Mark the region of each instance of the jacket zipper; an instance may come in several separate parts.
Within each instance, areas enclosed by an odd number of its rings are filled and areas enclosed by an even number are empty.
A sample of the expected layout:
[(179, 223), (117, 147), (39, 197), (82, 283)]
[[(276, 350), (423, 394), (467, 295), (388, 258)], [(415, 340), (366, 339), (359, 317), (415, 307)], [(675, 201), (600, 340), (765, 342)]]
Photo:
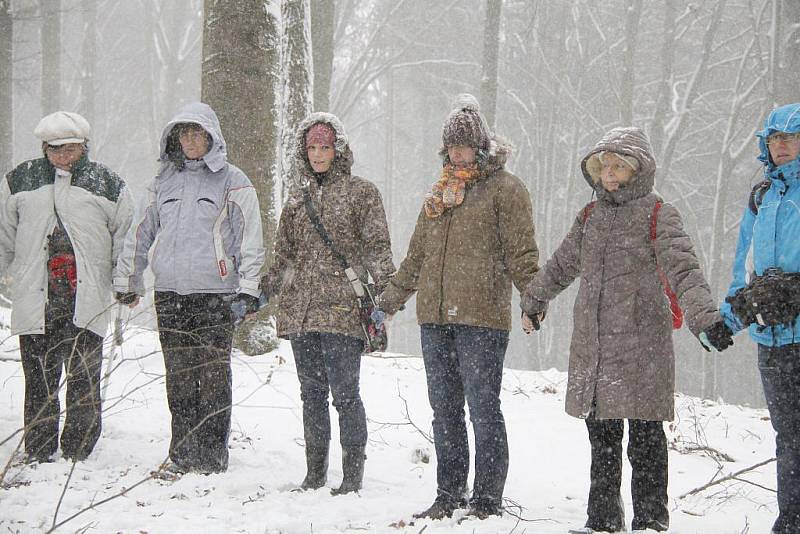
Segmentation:
[(452, 210), (447, 210), (450, 212), (444, 214), (443, 217), (447, 217), (445, 224), (444, 233), (445, 235), (444, 239), (440, 265), (440, 280), (439, 287), (441, 292), (439, 302), (439, 317), (443, 324), (448, 324), (446, 318), (445, 302), (444, 279), (445, 260), (447, 252), (447, 248), (449, 237), (449, 229), (452, 217)]

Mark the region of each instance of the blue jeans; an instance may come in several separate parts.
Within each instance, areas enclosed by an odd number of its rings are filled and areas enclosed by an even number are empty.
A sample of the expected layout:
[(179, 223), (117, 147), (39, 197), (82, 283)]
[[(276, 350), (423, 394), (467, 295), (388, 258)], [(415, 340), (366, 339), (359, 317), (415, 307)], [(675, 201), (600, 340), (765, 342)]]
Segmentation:
[(363, 344), (361, 339), (339, 334), (311, 332), (296, 336), (291, 340), (301, 391), (301, 399), (303, 403), (303, 419), (306, 448), (327, 450), (331, 436), (328, 396), (329, 389), (333, 398), (333, 404), (339, 415), (340, 443), (343, 448), (363, 448), (367, 441), (366, 417), (359, 386), (360, 366)]
[(505, 424), (500, 404), (500, 395), (504, 359), (508, 341), (508, 331), (462, 325), (444, 325), (422, 324), (421, 329), (422, 352), (426, 371), (428, 395), (434, 418), (433, 425), (434, 440), (437, 457), (437, 498), (461, 500), (465, 493), (469, 468), (469, 448), (466, 430), (464, 406), (466, 401), (468, 405), (475, 438), (475, 472), (473, 501), (496, 505), (501, 504), (508, 468), (508, 446)]
[(777, 493), (779, 514), (772, 531), (779, 534), (800, 532), (800, 343), (776, 347), (758, 346), (758, 364), (772, 424), (776, 433)]

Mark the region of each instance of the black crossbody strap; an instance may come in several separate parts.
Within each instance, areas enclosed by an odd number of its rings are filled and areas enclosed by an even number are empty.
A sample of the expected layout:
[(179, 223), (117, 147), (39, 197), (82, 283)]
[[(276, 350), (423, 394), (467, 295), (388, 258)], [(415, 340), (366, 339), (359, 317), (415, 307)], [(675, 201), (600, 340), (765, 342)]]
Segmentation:
[(309, 218), (325, 244), (331, 251), (334, 257), (341, 265), (350, 284), (358, 299), (363, 299), (365, 295), (364, 285), (355, 272), (350, 266), (344, 256), (336, 247), (322, 223), (314, 206), (309, 192), (307, 188), (303, 188), (304, 204)]
[(345, 257), (337, 249), (322, 223), (317, 213), (307, 188), (303, 189), (304, 202), (307, 213), (313, 225), (325, 244), (328, 246), (336, 260), (338, 260), (345, 270), (350, 267)]

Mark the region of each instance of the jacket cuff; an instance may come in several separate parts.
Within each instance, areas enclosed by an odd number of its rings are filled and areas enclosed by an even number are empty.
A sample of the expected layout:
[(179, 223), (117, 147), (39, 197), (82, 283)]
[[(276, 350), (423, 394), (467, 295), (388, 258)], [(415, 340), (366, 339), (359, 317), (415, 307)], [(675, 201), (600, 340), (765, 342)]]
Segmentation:
[(143, 280), (139, 277), (132, 277), (114, 277), (112, 281), (113, 287), (115, 292), (126, 293), (130, 292), (135, 293), (140, 296), (144, 296)]
[(248, 280), (240, 278), (239, 283), (238, 293), (242, 293), (250, 295), (256, 298), (260, 297), (261, 291), (259, 284), (260, 280)]

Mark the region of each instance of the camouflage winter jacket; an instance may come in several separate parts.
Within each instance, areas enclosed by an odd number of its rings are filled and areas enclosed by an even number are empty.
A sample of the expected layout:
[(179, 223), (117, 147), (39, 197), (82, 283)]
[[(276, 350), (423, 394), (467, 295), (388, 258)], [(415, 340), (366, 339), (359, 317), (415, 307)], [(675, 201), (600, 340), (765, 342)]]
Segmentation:
[(382, 308), (389, 314), (395, 313), (413, 292), (417, 292), (417, 319), (419, 324), (457, 324), (511, 330), (511, 282), (521, 291), (532, 279), (538, 269), (538, 250), (535, 239), (530, 195), (521, 179), (503, 169), (508, 148), (501, 147), (486, 163), (487, 175), (468, 187), (463, 204), (446, 210), (441, 217), (430, 218), (421, 210), (405, 259), (380, 300)]
[[(293, 188), (280, 216), (271, 267), (262, 281), (262, 290), (269, 298), (278, 294), (279, 300), (276, 318), (279, 337), (288, 338), (304, 332), (325, 332), (363, 338), (356, 297), (340, 263), (322, 239), (312, 223), (305, 208), (303, 190), (307, 189), (318, 216), (335, 246), (365, 282), (369, 273), (375, 282), (377, 293), (383, 289), (394, 272), (388, 228), (380, 191), (370, 182), (349, 173), (354, 160), (341, 124), (332, 114), (314, 113), (298, 126), (296, 158), (301, 186)], [(316, 122), (327, 122), (337, 133), (337, 157), (319, 184), (305, 156), (304, 132)]]

